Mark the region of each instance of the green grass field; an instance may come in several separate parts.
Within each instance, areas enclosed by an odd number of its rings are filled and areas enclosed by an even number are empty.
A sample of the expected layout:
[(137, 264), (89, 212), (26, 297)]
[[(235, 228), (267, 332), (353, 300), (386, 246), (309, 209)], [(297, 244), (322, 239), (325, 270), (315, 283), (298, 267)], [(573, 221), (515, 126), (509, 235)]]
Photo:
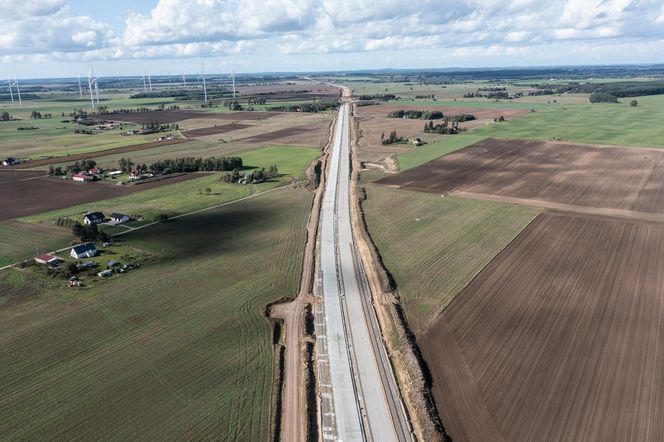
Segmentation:
[(25, 259), (36, 256), (38, 251), (40, 253), (45, 253), (61, 247), (73, 238), (70, 232), (55, 226), (45, 225), (37, 225), (10, 220), (8, 221), (0, 221), (0, 267)]
[[(304, 170), (319, 153), (319, 149), (295, 147), (274, 146), (241, 153), (244, 164), (250, 167), (267, 167), (277, 164), (281, 176), (277, 179), (255, 185), (226, 184), (219, 180), (224, 173), (215, 173), (199, 178), (162, 186), (124, 196), (38, 214), (22, 218), (25, 222), (41, 222), (54, 220), (60, 217), (79, 218), (88, 211), (119, 212), (135, 215), (141, 215), (150, 220), (159, 213), (166, 213), (172, 216), (224, 203), (283, 185), (294, 176), (300, 176)], [(209, 195), (198, 191), (210, 187), (213, 192)]]
[(400, 170), (405, 170), (419, 165), (488, 137), (549, 140), (556, 139), (573, 142), (650, 147), (664, 147), (664, 126), (660, 123), (664, 118), (664, 95), (637, 97), (638, 107), (629, 107), (630, 99), (622, 99), (616, 104), (552, 105), (544, 109), (499, 123), (486, 125), (459, 135), (447, 136), (436, 142), (412, 149), (397, 156)]
[(537, 214), (537, 210), (532, 208), (469, 200), (424, 193), (389, 188), (369, 183), (367, 187), (367, 198), (363, 205), (369, 231), (380, 252), (386, 267), (393, 275), (411, 327), (416, 332), (424, 331), (454, 298)]
[(283, 189), (260, 197), (152, 227), (123, 238), (129, 245), (158, 255), (138, 270), (105, 280), (94, 287), (75, 292), (53, 287), (65, 280), (26, 281), (25, 271), (14, 270), (0, 274), (0, 293), (13, 297), (0, 306), (0, 432), (4, 441), (33, 440), (202, 440), (206, 439), (261, 441), (267, 439), (273, 363), (271, 328), (260, 312), (265, 303), (296, 293), (301, 270), (306, 224), (311, 207), (312, 193), (301, 189)]
[(630, 98), (620, 99), (620, 104), (558, 105), (498, 124), (489, 125), (473, 131), (474, 134), (485, 136), (549, 140), (555, 138), (578, 142), (658, 147), (664, 147), (664, 127), (661, 123), (664, 118), (664, 95), (637, 97), (638, 107), (629, 107)]

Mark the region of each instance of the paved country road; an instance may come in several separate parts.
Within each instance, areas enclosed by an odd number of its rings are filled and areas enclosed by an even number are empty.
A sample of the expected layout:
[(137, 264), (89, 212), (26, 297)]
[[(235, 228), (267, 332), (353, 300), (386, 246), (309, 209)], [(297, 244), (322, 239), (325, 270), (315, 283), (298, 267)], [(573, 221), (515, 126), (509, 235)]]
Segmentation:
[(368, 284), (353, 243), (350, 208), (350, 177), (349, 104), (343, 104), (339, 112), (321, 212), (319, 293), (323, 300), (319, 314), (318, 347), (321, 394), (322, 430), (323, 440), (409, 441), (411, 437), (407, 420), (390, 364), (384, 349), (377, 321), (369, 297)]

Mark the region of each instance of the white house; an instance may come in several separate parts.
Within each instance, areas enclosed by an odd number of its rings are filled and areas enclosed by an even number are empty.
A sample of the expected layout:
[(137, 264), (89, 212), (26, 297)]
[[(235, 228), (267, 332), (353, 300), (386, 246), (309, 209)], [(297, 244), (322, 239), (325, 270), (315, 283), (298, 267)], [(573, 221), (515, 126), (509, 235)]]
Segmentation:
[(88, 258), (93, 257), (97, 255), (97, 251), (95, 245), (91, 243), (81, 244), (73, 247), (70, 252), (70, 256), (76, 259)]
[(129, 216), (119, 213), (112, 213), (110, 217), (112, 222), (117, 223), (121, 223), (126, 222), (130, 220)]
[(90, 212), (83, 217), (83, 222), (85, 225), (94, 224), (99, 224), (104, 222), (104, 214), (100, 212)]

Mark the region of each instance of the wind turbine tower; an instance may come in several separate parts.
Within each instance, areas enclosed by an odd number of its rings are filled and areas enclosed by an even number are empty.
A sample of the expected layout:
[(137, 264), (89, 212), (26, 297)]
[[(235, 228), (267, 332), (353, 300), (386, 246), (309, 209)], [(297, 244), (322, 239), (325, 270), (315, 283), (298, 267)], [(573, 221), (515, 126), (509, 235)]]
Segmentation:
[(207, 97), (206, 83), (205, 78), (205, 64), (203, 60), (202, 65), (202, 79), (204, 95), (204, 100), (207, 105), (208, 100)]
[(236, 89), (235, 74), (235, 70), (233, 67), (232, 74), (232, 83), (233, 97), (235, 100), (236, 96)]
[(149, 91), (152, 92), (152, 86), (150, 73), (148, 71), (148, 77)]
[(142, 77), (140, 78), (142, 78), (144, 93), (146, 93), (147, 92), (146, 81), (145, 73), (143, 73)]
[(18, 95), (19, 106), (22, 106), (22, 100), (21, 98), (19, 84), (16, 75), (13, 84), (8, 75), (8, 84), (12, 103), (14, 103), (13, 88), (14, 87), (16, 87), (17, 97)]
[(78, 81), (79, 95), (82, 99), (83, 95), (81, 83), (80, 72), (79, 72), (77, 77)]
[(182, 75), (182, 85), (184, 89), (186, 86), (186, 77), (184, 73)]
[[(91, 66), (90, 72), (88, 76), (88, 83), (91, 101), (92, 108), (95, 109), (95, 100), (98, 106), (99, 102), (98, 81), (96, 76), (95, 76), (93, 68)], [(92, 90), (94, 86), (94, 91)]]
[(11, 81), (9, 75), (8, 78), (7, 82), (9, 90), (12, 103), (14, 103), (13, 88), (13, 84)]

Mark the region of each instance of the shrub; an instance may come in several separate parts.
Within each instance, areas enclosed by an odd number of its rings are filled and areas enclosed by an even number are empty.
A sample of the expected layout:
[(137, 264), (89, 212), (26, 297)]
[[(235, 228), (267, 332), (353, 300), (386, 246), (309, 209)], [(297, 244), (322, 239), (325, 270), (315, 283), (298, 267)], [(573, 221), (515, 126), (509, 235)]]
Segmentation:
[(637, 100), (631, 100), (630, 102), (630, 106), (632, 107), (636, 107), (637, 105)]

